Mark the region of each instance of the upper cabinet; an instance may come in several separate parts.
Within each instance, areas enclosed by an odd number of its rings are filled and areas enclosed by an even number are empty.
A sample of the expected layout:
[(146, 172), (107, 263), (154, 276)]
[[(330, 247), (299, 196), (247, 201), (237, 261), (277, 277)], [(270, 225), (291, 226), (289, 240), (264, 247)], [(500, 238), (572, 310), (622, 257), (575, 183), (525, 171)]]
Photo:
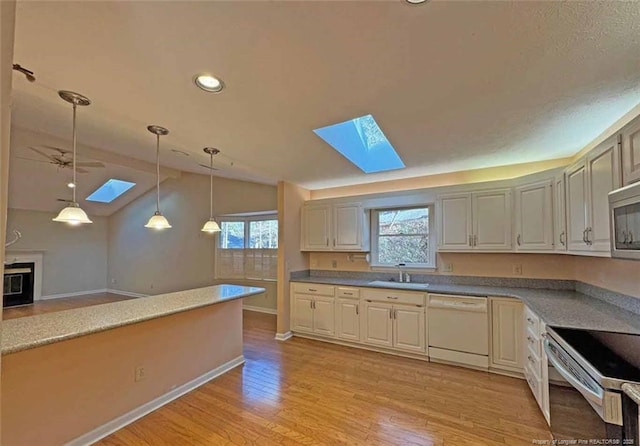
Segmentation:
[(565, 177), (564, 174), (560, 174), (554, 179), (553, 195), (554, 193), (553, 200), (554, 236), (554, 249), (557, 251), (566, 251), (567, 247), (567, 236), (566, 213)]
[(622, 164), (623, 170), (623, 176), (624, 186), (640, 180), (640, 117), (638, 117), (622, 130), (621, 137)]
[(474, 250), (499, 251), (512, 249), (512, 228), (511, 189), (498, 189), (478, 192), (444, 195), (439, 197), (439, 250), (459, 251)]
[(353, 252), (362, 251), (369, 252), (369, 223), (366, 212), (360, 203), (350, 203), (346, 204), (315, 204), (305, 205), (302, 210), (301, 251), (349, 251)]
[(583, 159), (568, 168), (566, 172), (566, 202), (568, 238), (568, 247), (570, 251), (610, 252), (609, 214), (608, 193), (620, 187), (620, 153), (617, 135), (606, 140), (592, 151)]
[(553, 250), (553, 203), (552, 180), (546, 181), (518, 187), (515, 190), (516, 250), (520, 251)]

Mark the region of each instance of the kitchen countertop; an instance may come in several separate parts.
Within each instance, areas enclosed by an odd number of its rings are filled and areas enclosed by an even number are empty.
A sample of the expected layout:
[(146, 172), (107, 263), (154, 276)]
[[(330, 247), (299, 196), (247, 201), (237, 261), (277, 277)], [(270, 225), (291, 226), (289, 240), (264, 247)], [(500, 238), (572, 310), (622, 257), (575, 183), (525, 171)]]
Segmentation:
[(396, 289), (406, 291), (415, 291), (419, 292), (481, 296), (510, 297), (520, 299), (548, 325), (554, 327), (596, 330), (634, 334), (640, 334), (640, 315), (587, 295), (574, 291), (478, 286), (439, 284), (430, 284), (425, 290), (408, 290), (400, 285), (394, 288), (394, 282), (388, 282), (388, 285), (371, 285), (369, 279), (359, 279), (318, 276), (292, 279), (291, 282), (301, 282), (375, 288)]
[(263, 293), (264, 288), (223, 284), (219, 285), (104, 304), (7, 320), (2, 322), (1, 354), (8, 354), (102, 331), (223, 302)]
[(623, 392), (629, 396), (636, 404), (640, 405), (640, 385), (636, 384), (626, 383), (621, 386)]

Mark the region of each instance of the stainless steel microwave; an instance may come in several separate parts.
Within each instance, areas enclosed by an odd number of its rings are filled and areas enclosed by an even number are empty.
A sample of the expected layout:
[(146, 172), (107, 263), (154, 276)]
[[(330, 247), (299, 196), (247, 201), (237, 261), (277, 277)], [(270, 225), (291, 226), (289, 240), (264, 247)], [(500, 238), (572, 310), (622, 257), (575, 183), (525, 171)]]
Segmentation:
[(612, 257), (640, 260), (640, 183), (635, 183), (612, 192), (608, 196), (609, 200), (611, 224), (611, 251)]

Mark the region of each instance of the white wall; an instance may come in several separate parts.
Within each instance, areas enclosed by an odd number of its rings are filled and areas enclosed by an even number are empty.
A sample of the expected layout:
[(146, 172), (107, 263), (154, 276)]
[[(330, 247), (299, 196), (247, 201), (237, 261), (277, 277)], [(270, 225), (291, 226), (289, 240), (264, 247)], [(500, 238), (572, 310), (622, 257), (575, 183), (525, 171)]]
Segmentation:
[(92, 216), (93, 224), (74, 226), (52, 221), (54, 213), (26, 210), (8, 209), (7, 231), (19, 230), (23, 237), (19, 242), (9, 248), (9, 251), (36, 250), (44, 251), (43, 255), (42, 296), (46, 296), (107, 289), (107, 255), (108, 221), (106, 217), (98, 217)]
[[(149, 192), (117, 212), (110, 217), (109, 232), (108, 265), (109, 288), (145, 294), (156, 294), (209, 285), (215, 282), (214, 274), (215, 268), (214, 236), (199, 231), (209, 215), (209, 178), (205, 175), (184, 173), (181, 178), (165, 180), (161, 185), (161, 209), (174, 228), (161, 231), (152, 230), (142, 227), (155, 210), (155, 191)], [(215, 215), (234, 213), (269, 211), (277, 208), (276, 187), (242, 181), (216, 178), (214, 183), (215, 205)]]

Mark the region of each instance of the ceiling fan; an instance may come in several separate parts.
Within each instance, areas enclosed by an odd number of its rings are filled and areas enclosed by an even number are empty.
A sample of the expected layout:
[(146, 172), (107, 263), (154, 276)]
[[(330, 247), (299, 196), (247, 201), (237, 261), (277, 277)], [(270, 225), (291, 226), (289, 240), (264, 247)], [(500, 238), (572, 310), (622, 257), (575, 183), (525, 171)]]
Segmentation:
[[(71, 154), (71, 152), (57, 147), (42, 145), (41, 147), (48, 150), (53, 153), (46, 153), (38, 148), (33, 147), (29, 147), (30, 150), (47, 159), (47, 161), (39, 159), (35, 159), (22, 157), (16, 157), (21, 159), (38, 162), (42, 162), (55, 165), (60, 168), (66, 168), (71, 169), (73, 166), (73, 160)], [(95, 161), (80, 161), (76, 163), (77, 167), (77, 172), (84, 174), (90, 172), (84, 168), (103, 168), (105, 167), (103, 163)]]

